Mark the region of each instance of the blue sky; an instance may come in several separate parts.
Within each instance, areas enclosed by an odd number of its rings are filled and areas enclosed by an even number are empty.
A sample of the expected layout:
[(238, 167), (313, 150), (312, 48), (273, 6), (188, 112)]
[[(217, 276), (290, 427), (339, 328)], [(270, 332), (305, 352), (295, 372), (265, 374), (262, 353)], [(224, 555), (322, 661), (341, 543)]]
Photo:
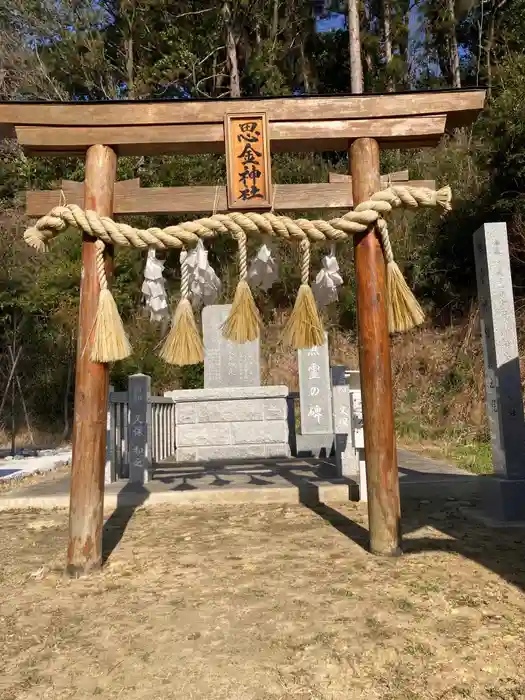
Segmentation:
[[(327, 12), (325, 15), (316, 17), (316, 31), (319, 33), (341, 30), (345, 30), (347, 25), (347, 18), (345, 13)], [(421, 22), (416, 2), (411, 7), (409, 26), (409, 42), (414, 41), (421, 32)]]

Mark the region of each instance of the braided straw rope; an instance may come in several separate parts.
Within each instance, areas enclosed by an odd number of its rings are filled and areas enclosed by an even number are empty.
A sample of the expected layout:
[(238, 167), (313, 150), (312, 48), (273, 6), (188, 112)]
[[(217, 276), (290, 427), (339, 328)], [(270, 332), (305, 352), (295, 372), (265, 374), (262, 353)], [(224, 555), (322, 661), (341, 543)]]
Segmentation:
[[(69, 227), (74, 227), (109, 244), (141, 248), (153, 247), (159, 249), (188, 247), (196, 244), (199, 239), (207, 239), (228, 233), (237, 239), (258, 233), (298, 241), (307, 238), (312, 242), (334, 241), (341, 242), (353, 235), (363, 233), (395, 208), (441, 207), (445, 210), (450, 210), (451, 192), (449, 186), (436, 191), (423, 188), (401, 187), (391, 187), (374, 194), (370, 199), (360, 204), (343, 216), (329, 221), (298, 219), (268, 213), (245, 212), (231, 212), (227, 214), (217, 214), (190, 222), (185, 222), (162, 229), (158, 228), (138, 229), (126, 224), (114, 221), (108, 217), (101, 217), (93, 211), (83, 211), (78, 205), (59, 206), (40, 219), (23, 234), (27, 244), (39, 250), (46, 250), (49, 241)], [(381, 236), (384, 242), (388, 235), (387, 228), (382, 226)]]
[[(230, 313), (223, 330), (225, 337), (236, 342), (246, 342), (258, 336), (261, 320), (247, 281), (247, 259), (246, 240), (248, 235), (276, 236), (299, 244), (301, 255), (301, 287), (285, 334), (296, 348), (311, 347), (324, 342), (324, 334), (309, 284), (311, 244), (329, 241), (333, 244), (346, 241), (352, 235), (365, 233), (374, 224), (380, 239), (387, 268), (388, 316), (389, 328), (392, 332), (411, 328), (424, 320), (424, 314), (407, 285), (394, 259), (385, 216), (396, 208), (440, 207), (446, 211), (450, 210), (451, 191), (448, 186), (437, 191), (421, 188), (394, 186), (378, 192), (341, 217), (329, 221), (298, 219), (267, 213), (245, 212), (214, 213), (209, 217), (164, 228), (138, 229), (73, 205), (56, 207), (24, 232), (26, 244), (41, 251), (46, 250), (49, 241), (72, 226), (97, 239), (97, 271), (101, 292), (91, 360), (98, 362), (108, 362), (128, 356), (130, 350), (123, 326), (107, 283), (104, 264), (104, 247), (113, 244), (131, 247), (160, 249), (173, 248), (185, 250), (203, 239), (210, 239), (222, 234), (229, 234), (239, 243), (239, 281)], [(202, 345), (188, 298), (188, 268), (182, 261), (182, 297), (174, 317), (172, 328), (161, 353), (165, 360), (176, 364), (189, 364), (202, 361)]]

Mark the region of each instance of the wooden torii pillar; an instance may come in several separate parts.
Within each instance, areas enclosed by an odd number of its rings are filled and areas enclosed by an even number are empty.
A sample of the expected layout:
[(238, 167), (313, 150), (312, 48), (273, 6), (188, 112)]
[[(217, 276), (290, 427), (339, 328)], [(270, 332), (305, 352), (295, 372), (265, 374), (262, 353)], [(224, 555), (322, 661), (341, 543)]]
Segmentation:
[[(87, 157), (83, 205), (107, 216), (115, 213), (113, 199), (117, 155), (149, 155), (163, 153), (224, 153), (224, 120), (226, 113), (249, 114), (265, 112), (268, 117), (272, 151), (305, 151), (350, 150), (353, 202), (360, 202), (380, 187), (379, 148), (415, 148), (435, 146), (446, 131), (469, 125), (483, 107), (486, 91), (475, 89), (398, 94), (321, 97), (313, 96), (266, 99), (146, 101), (103, 103), (0, 103), (0, 136), (16, 137), (27, 156), (80, 155)], [(385, 265), (373, 229), (355, 240), (359, 339), (368, 488), (370, 543), (373, 553), (393, 556), (400, 551), (399, 490), (395, 446), (389, 340), (385, 307)], [(68, 569), (74, 576), (100, 567), (102, 560), (103, 486), (108, 368), (91, 362), (87, 350), (99, 292), (94, 263), (94, 241), (84, 236), (75, 400)], [(150, 193), (148, 197), (150, 213), (166, 211)], [(302, 199), (302, 208), (313, 208), (309, 196)], [(202, 211), (203, 201), (194, 201), (192, 211)], [(276, 201), (275, 208), (294, 209)], [(111, 255), (107, 255), (106, 267), (111, 270)], [(130, 213), (124, 206), (119, 213)], [(327, 204), (326, 191), (321, 200)]]

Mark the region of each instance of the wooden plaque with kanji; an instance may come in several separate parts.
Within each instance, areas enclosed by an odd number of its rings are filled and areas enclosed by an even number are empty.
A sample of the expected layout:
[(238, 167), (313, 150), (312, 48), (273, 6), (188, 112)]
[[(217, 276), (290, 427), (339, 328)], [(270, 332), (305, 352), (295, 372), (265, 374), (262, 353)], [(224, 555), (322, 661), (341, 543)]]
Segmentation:
[(241, 115), (231, 114), (225, 115), (225, 139), (227, 174), (228, 208), (233, 209), (258, 209), (271, 207), (272, 202), (271, 181), (271, 166), (268, 122), (266, 113), (256, 113)]

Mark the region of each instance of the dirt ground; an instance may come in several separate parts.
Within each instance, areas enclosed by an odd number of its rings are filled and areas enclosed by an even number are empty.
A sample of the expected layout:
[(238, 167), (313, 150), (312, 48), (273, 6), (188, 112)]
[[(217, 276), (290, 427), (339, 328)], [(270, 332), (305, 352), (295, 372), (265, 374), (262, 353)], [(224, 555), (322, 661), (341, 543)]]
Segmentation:
[(464, 519), (456, 502), (415, 505), (405, 511), (405, 556), (394, 560), (377, 559), (366, 552), (366, 507), (354, 504), (337, 508), (234, 506), (227, 508), (145, 509), (112, 517), (106, 527), (109, 558), (102, 572), (81, 580), (68, 580), (62, 574), (66, 541), (67, 514), (60, 512), (1, 513), (0, 700), (87, 698), (150, 700), (173, 698), (223, 700), (375, 700), (454, 700), (460, 698), (511, 700), (525, 697), (525, 577), (524, 536), (522, 530), (489, 531)]

